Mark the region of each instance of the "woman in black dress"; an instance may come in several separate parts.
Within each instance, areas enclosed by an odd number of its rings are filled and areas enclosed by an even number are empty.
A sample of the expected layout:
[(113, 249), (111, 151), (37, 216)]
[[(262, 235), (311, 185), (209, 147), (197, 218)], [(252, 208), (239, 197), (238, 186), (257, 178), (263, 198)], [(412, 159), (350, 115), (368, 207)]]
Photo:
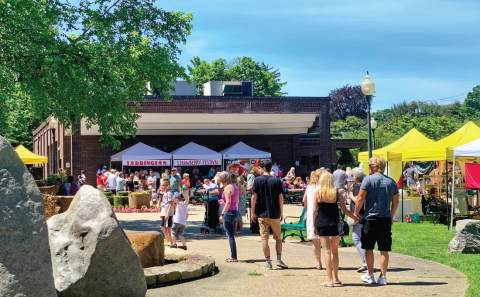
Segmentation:
[(319, 185), (320, 187), (315, 194), (315, 199), (317, 202), (315, 211), (316, 233), (320, 238), (321, 245), (323, 249), (323, 256), (327, 274), (327, 279), (323, 286), (329, 287), (338, 286), (343, 286), (338, 276), (339, 260), (338, 253), (339, 239), (339, 226), (340, 218), (339, 207), (341, 207), (345, 214), (355, 219), (354, 214), (346, 208), (344, 193), (335, 188), (333, 181), (333, 175), (328, 172), (324, 172), (320, 177)]

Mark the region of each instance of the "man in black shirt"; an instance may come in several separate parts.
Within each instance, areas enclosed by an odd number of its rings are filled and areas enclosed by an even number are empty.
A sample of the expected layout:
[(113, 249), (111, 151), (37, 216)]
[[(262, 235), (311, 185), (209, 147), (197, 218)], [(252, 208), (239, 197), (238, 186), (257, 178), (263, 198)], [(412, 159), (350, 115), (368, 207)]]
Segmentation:
[(267, 162), (261, 176), (255, 178), (253, 187), (252, 206), (252, 220), (254, 221), (258, 219), (260, 227), (260, 233), (262, 240), (262, 246), (264, 255), (266, 259), (265, 267), (268, 269), (272, 269), (272, 265), (270, 257), (270, 250), (268, 242), (269, 239), (270, 229), (272, 229), (273, 237), (276, 241), (277, 266), (281, 268), (289, 268), (282, 260), (281, 257), (282, 252), (281, 229), (280, 225), (283, 218), (283, 188), (281, 180), (276, 177), (270, 176), (269, 173), (272, 169), (272, 164)]

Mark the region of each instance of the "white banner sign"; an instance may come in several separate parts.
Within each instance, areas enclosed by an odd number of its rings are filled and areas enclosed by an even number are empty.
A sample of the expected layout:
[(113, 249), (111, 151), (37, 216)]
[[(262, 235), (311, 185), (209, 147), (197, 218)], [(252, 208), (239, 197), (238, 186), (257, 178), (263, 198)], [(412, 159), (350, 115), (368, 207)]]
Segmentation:
[(171, 161), (169, 160), (123, 160), (122, 163), (123, 166), (161, 166), (168, 167), (171, 165)]
[(220, 166), (221, 164), (221, 160), (219, 159), (203, 159), (201, 160), (173, 160), (174, 166)]

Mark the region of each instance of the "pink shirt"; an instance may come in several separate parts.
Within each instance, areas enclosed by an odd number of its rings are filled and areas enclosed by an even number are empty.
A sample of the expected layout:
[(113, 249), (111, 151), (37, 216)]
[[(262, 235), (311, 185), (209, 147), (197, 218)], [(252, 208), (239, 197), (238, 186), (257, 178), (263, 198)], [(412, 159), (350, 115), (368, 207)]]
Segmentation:
[[(227, 210), (225, 211), (236, 211), (238, 210), (239, 194), (239, 190), (237, 186), (232, 184), (233, 189), (233, 193), (231, 195), (231, 201), (230, 208)], [(225, 202), (226, 201), (225, 196), (225, 192), (223, 192), (222, 194), (222, 198)]]

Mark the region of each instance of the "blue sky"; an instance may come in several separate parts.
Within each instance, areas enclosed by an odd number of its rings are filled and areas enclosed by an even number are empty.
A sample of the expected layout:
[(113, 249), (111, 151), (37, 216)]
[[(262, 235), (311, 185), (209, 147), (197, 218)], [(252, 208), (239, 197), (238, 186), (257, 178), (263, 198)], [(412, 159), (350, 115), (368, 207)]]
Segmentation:
[(194, 55), (210, 61), (217, 58), (233, 59), (238, 56), (249, 56), (278, 68), (287, 84), (284, 89), (290, 96), (327, 96), (330, 90), (348, 84), (358, 84), (362, 79), (365, 71), (369, 70), (376, 81), (377, 95), (374, 100), (373, 109), (385, 108), (404, 100), (437, 100), (441, 104), (463, 99), (473, 86), (480, 84), (480, 0), (377, 0), (297, 1), (247, 0), (179, 0), (173, 1), (157, 1), (159, 6), (168, 10), (192, 12), (194, 17), (192, 33), (183, 49), (181, 63), (185, 66)]

